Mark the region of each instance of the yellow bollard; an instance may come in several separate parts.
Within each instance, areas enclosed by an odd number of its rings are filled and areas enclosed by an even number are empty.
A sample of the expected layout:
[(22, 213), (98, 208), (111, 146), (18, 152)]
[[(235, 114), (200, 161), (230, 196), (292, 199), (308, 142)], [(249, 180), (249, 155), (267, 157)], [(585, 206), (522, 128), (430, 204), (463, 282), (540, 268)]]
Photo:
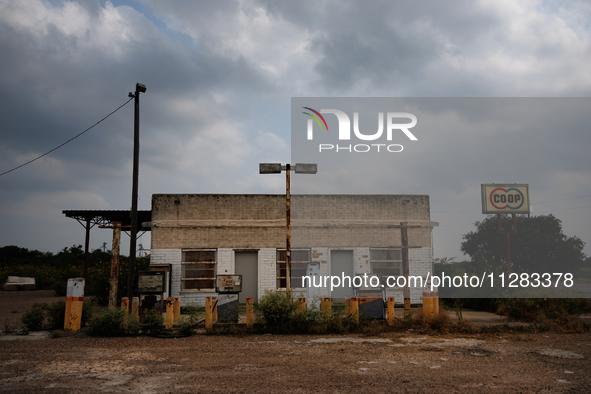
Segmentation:
[(71, 299), (70, 297), (66, 297), (66, 307), (65, 311), (64, 330), (66, 331), (70, 331), (71, 325), (70, 319), (71, 303)]
[(176, 296), (178, 297), (174, 297), (174, 322), (176, 322), (178, 321), (180, 317), (180, 313), (181, 305), (180, 297)]
[(432, 293), (433, 297), (433, 316), (437, 317), (438, 315), (439, 317), (439, 301), (438, 292), (434, 292)]
[(205, 308), (206, 315), (205, 326), (208, 330), (212, 329), (212, 297), (206, 297)]
[(67, 283), (66, 313), (64, 325), (64, 330), (76, 332), (80, 330), (82, 313), (85, 281), (84, 278), (70, 278)]
[(357, 323), (359, 323), (359, 298), (355, 297), (352, 297), (351, 300), (351, 314)]
[(321, 299), (321, 303), (320, 307), (321, 311), (328, 315), (329, 318), (331, 315), (331, 299), (330, 297), (326, 297)]
[(298, 309), (298, 313), (305, 313), (306, 311), (306, 298), (304, 297), (300, 297), (299, 300)]
[(131, 311), (131, 317), (134, 319), (139, 320), (139, 310), (140, 304), (139, 299), (138, 297), (134, 297), (132, 298)]
[(254, 323), (253, 314), (254, 310), (253, 305), (253, 298), (251, 297), (247, 297), (246, 300), (246, 322), (247, 328), (252, 328)]
[(432, 318), (433, 314), (433, 300), (430, 292), (423, 292), (423, 310), (424, 320), (426, 320)]
[(171, 296), (166, 299), (166, 313), (165, 328), (167, 329), (171, 329), (173, 328), (174, 318), (174, 300)]
[(393, 326), (394, 325), (395, 317), (394, 300), (394, 297), (388, 297), (388, 324), (389, 326)]
[(345, 301), (345, 316), (348, 317), (351, 315), (351, 300), (350, 296), (346, 296)]
[(405, 298), (404, 301), (404, 316), (407, 317), (411, 312), (411, 302), (410, 298)]

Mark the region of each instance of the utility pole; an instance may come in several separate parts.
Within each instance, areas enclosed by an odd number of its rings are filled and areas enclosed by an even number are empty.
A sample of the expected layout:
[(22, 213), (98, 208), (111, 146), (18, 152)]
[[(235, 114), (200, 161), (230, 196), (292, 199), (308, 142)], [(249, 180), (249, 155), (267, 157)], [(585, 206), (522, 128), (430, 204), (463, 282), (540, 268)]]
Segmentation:
[(139, 171), (139, 125), (140, 127), (139, 93), (146, 93), (146, 86), (136, 82), (136, 87), (135, 94), (130, 92), (129, 96), (134, 98), (135, 105), (134, 116), (134, 143), (133, 166), (132, 195), (131, 218), (130, 248), (128, 270), (127, 294), (130, 300), (134, 297), (134, 293), (133, 288), (135, 275), (136, 257), (137, 222), (138, 179)]

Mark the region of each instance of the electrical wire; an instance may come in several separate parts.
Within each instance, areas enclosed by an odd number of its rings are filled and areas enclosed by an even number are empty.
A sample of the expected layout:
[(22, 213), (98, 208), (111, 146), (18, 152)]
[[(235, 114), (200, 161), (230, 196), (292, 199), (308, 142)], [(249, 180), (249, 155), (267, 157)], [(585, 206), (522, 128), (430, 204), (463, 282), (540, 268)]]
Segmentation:
[(49, 154), (72, 141), (85, 133), (90, 130), (109, 117), (123, 107), (129, 103), (135, 97), (131, 97), (130, 99), (110, 113), (100, 120), (80, 133), (58, 146), (43, 154), (25, 163), (11, 169), (0, 174), (2, 176), (25, 166)]

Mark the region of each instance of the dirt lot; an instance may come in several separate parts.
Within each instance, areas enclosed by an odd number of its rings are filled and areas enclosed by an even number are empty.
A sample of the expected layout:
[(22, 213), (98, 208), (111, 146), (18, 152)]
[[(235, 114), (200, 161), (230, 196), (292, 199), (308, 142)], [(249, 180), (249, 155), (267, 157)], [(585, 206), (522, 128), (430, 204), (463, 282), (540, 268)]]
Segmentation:
[(339, 393), (424, 392), (446, 392), (469, 393), (475, 392), (524, 393), (591, 392), (591, 334), (519, 334), (423, 336), (411, 331), (370, 337), (357, 335), (335, 336), (273, 336), (269, 335), (215, 336), (200, 335), (179, 339), (137, 338), (98, 339), (75, 335), (52, 338), (46, 336), (39, 339), (14, 339), (0, 338), (0, 392), (127, 392), (131, 393), (288, 392), (300, 393), (317, 392)]

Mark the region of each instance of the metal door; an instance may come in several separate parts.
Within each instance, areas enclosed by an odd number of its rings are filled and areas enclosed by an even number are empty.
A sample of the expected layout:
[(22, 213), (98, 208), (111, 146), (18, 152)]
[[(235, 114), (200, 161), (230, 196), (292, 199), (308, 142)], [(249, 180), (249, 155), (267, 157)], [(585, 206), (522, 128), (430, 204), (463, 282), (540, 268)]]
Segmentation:
[(254, 251), (255, 252), (235, 252), (235, 274), (242, 275), (242, 290), (239, 295), (239, 303), (246, 303), (246, 297), (252, 297), (255, 303), (258, 299), (257, 295), (258, 293), (258, 252)]
[[(342, 279), (344, 275), (349, 277), (353, 280), (353, 250), (330, 250), (331, 276), (337, 276)], [(341, 301), (345, 299), (346, 296), (353, 296), (353, 286), (344, 286), (341, 282), (341, 286), (334, 288), (331, 294), (332, 299)], [(348, 279), (345, 284), (349, 285)]]

